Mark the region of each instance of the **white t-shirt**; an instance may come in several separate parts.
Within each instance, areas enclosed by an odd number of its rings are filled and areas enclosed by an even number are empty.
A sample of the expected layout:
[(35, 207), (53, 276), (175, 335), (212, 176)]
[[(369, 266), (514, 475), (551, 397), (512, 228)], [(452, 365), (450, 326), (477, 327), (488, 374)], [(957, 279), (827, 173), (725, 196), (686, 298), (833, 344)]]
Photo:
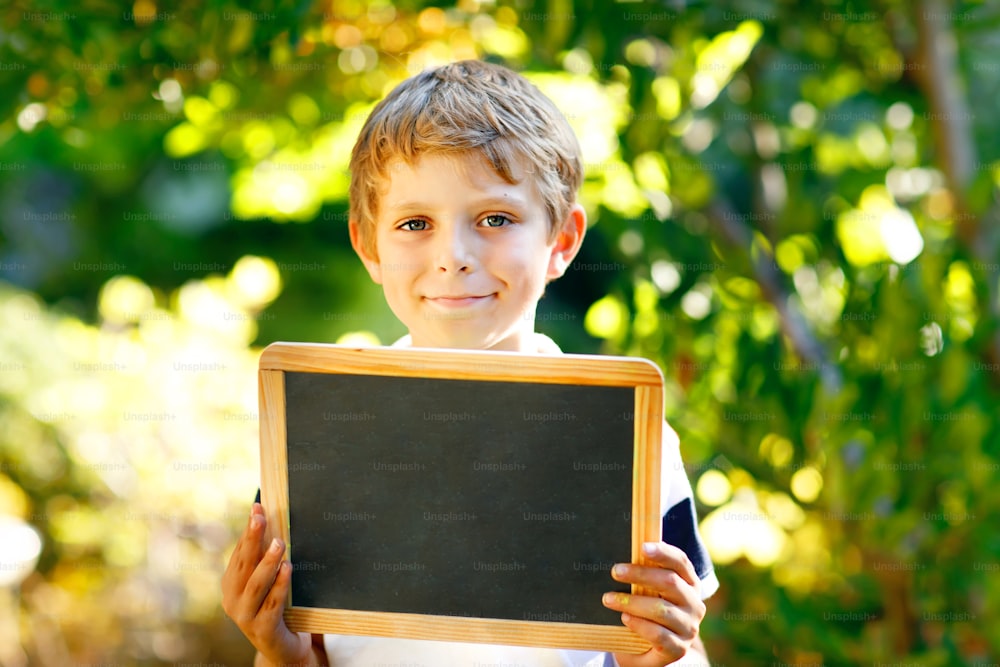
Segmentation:
[(324, 635), (324, 641), (330, 667), (493, 667), (602, 667), (616, 664), (611, 656), (593, 651), (578, 651), (497, 645), (407, 639), (330, 635)]
[[(376, 637), (340, 635), (324, 635), (324, 644), (331, 667), (612, 667), (617, 664), (611, 654), (587, 651)], [(717, 590), (719, 583), (698, 532), (691, 487), (681, 460), (678, 435), (664, 422), (662, 450), (662, 473), (661, 514), (664, 518), (664, 541), (683, 549), (694, 565), (700, 579), (702, 599), (707, 598)], [(536, 334), (538, 353), (557, 354), (561, 352), (555, 343), (542, 334)], [(409, 346), (409, 337), (405, 337), (394, 346)]]

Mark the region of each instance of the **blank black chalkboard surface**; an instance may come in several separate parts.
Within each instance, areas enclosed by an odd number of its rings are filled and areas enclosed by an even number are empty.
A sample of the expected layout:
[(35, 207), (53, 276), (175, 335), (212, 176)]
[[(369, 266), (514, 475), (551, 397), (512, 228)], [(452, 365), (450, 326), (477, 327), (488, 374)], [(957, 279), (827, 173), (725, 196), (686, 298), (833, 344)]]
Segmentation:
[(543, 355), (408, 348), (358, 348), (323, 344), (273, 343), (260, 358), (261, 493), (270, 532), (286, 541), (294, 575), (284, 619), (291, 630), (629, 652), (645, 652), (649, 645), (621, 624), (620, 614), (603, 608), (600, 595), (609, 590), (629, 590), (609, 577), (614, 562), (642, 562), (641, 543), (660, 540), (660, 443), (662, 423), (662, 374), (653, 363), (643, 359), (581, 355)]

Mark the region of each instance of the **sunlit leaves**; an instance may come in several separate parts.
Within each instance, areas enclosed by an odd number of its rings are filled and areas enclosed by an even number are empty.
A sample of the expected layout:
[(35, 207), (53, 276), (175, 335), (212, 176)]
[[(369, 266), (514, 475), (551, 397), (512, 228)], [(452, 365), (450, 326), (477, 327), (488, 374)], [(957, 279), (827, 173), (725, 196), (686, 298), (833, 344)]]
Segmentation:
[(488, 53), (496, 54), (511, 59), (518, 59), (525, 55), (529, 46), (528, 40), (523, 32), (515, 26), (495, 24), (481, 30), (478, 35), (481, 46)]
[(677, 79), (667, 76), (657, 78), (653, 83), (652, 90), (656, 100), (658, 114), (665, 120), (673, 120), (680, 114), (682, 106), (681, 91), (680, 85)]
[(21, 487), (12, 481), (7, 475), (0, 473), (0, 516), (15, 517), (23, 519), (28, 518), (31, 508), (31, 502), (28, 496)]
[(164, 138), (164, 151), (169, 157), (180, 158), (189, 157), (202, 151), (209, 146), (204, 133), (193, 125), (188, 123), (182, 123), (169, 131)]
[[(14, 425), (26, 418), (12, 411), (1, 412), (3, 468), (32, 490), (42, 479), (48, 487), (47, 500), (14, 492), (7, 474), (0, 476), (0, 512), (24, 516), (45, 527), (50, 539), (46, 591), (68, 597), (81, 612), (113, 598), (118, 611), (103, 611), (93, 619), (95, 626), (127, 627), (134, 606), (128, 602), (136, 587), (168, 586), (204, 590), (181, 615), (171, 601), (145, 596), (142, 613), (159, 615), (165, 629), (181, 619), (202, 620), (216, 614), (218, 562), (228, 541), (229, 512), (234, 498), (243, 517), (256, 483), (254, 439), (256, 426), (255, 353), (247, 348), (256, 311), (273, 299), (281, 288), (276, 265), (269, 259), (249, 256), (238, 260), (229, 276), (188, 283), (171, 303), (134, 276), (117, 276), (105, 284), (98, 302), (103, 321), (98, 327), (41, 308), (27, 296), (5, 289), (0, 296), (0, 309), (12, 316), (0, 335), (0, 348), (5, 349), (3, 376), (23, 379), (16, 387), (0, 386), (6, 399), (13, 388), (34, 418), (53, 427), (58, 442), (39, 432), (27, 437)], [(146, 573), (127, 580), (112, 576), (116, 568), (135, 568), (144, 564)], [(76, 613), (66, 609), (54, 617), (72, 625)], [(230, 324), (244, 330), (239, 336), (221, 335)], [(84, 501), (75, 498), (78, 486), (91, 490)]]
[[(42, 541), (38, 531), (28, 524), (0, 512), (0, 562), (3, 566), (0, 570), (0, 587), (15, 587), (24, 579), (31, 574), (42, 548)], [(0, 477), (0, 483), (4, 478)]]
[(194, 127), (209, 129), (218, 118), (219, 109), (211, 102), (207, 99), (197, 96), (189, 96), (184, 101), (184, 114)]
[(371, 332), (367, 331), (353, 331), (344, 334), (335, 341), (336, 344), (345, 345), (356, 347), (362, 347), (377, 346), (382, 344), (378, 336)]
[(633, 164), (633, 168), (637, 184), (644, 189), (655, 191), (669, 192), (668, 167), (661, 153), (646, 152), (637, 156)]
[(551, 99), (562, 112), (579, 140), (585, 164), (594, 167), (593, 171), (588, 170), (588, 175), (599, 177), (602, 164), (617, 157), (620, 150), (618, 132), (628, 122), (628, 111), (625, 101), (627, 90), (619, 84), (601, 84), (589, 77), (556, 72), (525, 72), (526, 77)]
[[(254, 339), (281, 336), (370, 345), (398, 333), (372, 287), (362, 288), (343, 228), (350, 150), (370, 106), (396, 83), (426, 67), (461, 58), (488, 57), (527, 72), (568, 117), (583, 146), (587, 173), (582, 198), (593, 223), (584, 251), (618, 268), (567, 276), (550, 287), (573, 325), (555, 336), (569, 352), (585, 348), (649, 356), (665, 368), (669, 420), (678, 429), (717, 560), (728, 613), (776, 610), (774, 627), (707, 618), (705, 637), (727, 637), (719, 661), (851, 664), (890, 657), (899, 637), (920, 637), (910, 661), (960, 665), (986, 657), (966, 647), (1000, 647), (999, 623), (966, 589), (998, 593), (994, 579), (970, 574), (970, 558), (993, 566), (995, 546), (979, 527), (996, 518), (989, 490), (996, 486), (995, 306), (1000, 281), (984, 235), (1000, 174), (993, 118), (998, 67), (980, 18), (936, 23), (959, 33), (956, 44), (974, 136), (977, 184), (965, 197), (948, 182), (946, 126), (925, 93), (924, 54), (911, 43), (917, 8), (856, 3), (844, 13), (763, 1), (736, 12), (710, 3), (663, 6), (669, 21), (620, 21), (617, 9), (549, 2), (549, 21), (530, 16), (528, 6), (462, 0), (452, 6), (336, 0), (293, 11), (130, 3), (132, 16), (51, 22), (9, 9), (4, 63), (29, 63), (25, 71), (8, 71), (7, 119), (0, 124), (0, 272), (61, 304), (57, 311), (26, 292), (0, 295), (0, 511), (35, 518), (47, 541), (42, 585), (28, 586), (31, 605), (90, 636), (115, 637), (130, 657), (88, 654), (83, 661), (209, 662), (209, 654), (181, 655), (206, 639), (174, 621), (218, 618), (218, 569), (255, 485)], [(939, 608), (976, 609), (978, 626), (952, 629), (915, 620), (896, 636), (898, 610)], [(900, 590), (883, 590), (873, 558), (886, 565), (934, 563), (935, 577), (912, 577)], [(121, 637), (129, 614), (169, 626), (135, 641)], [(289, 272), (280, 265), (306, 255), (336, 258), (321, 272)], [(874, 622), (830, 623), (824, 614), (872, 609)], [(830, 392), (818, 378), (833, 369), (844, 377), (842, 390)], [(72, 267), (99, 259), (122, 267), (104, 272)], [(335, 311), (352, 292), (362, 315)], [(100, 544), (73, 531), (73, 523), (107, 539)], [(218, 267), (178, 271), (174, 261)], [(814, 350), (796, 337), (802, 329), (814, 338)]]
[(584, 321), (584, 325), (588, 333), (598, 338), (611, 339), (620, 338), (625, 330), (629, 315), (627, 307), (618, 299), (611, 295), (607, 295), (591, 305), (586, 314)]
[[(234, 213), (241, 218), (270, 217), (279, 220), (309, 221), (314, 219), (324, 202), (345, 199), (349, 183), (348, 166), (351, 148), (365, 116), (366, 107), (361, 106), (349, 110), (343, 121), (331, 122), (313, 134), (311, 143), (303, 147), (291, 145), (272, 152), (275, 140), (271, 127), (261, 122), (246, 138), (248, 152), (262, 158), (239, 169), (233, 178), (234, 188), (232, 206)], [(253, 136), (256, 143), (250, 143)]]
[(660, 322), (659, 301), (659, 292), (653, 283), (644, 280), (640, 280), (635, 283), (633, 297), (635, 313), (631, 328), (637, 337), (648, 338), (655, 335), (659, 330)]
[(120, 275), (113, 278), (106, 283), (102, 290), (98, 305), (103, 320), (117, 324), (135, 323), (148, 311), (155, 306), (155, 298), (153, 292), (148, 286), (132, 276)]
[(841, 574), (831, 567), (831, 555), (829, 549), (829, 538), (822, 522), (812, 519), (790, 534), (787, 543), (782, 545), (784, 549), (783, 558), (775, 564), (771, 572), (775, 584), (798, 596), (805, 597), (822, 589), (825, 582), (838, 579)]
[[(795, 300), (802, 311), (818, 330), (828, 334), (837, 331), (844, 311), (848, 289), (842, 269), (831, 265), (824, 261), (817, 264), (800, 266), (793, 274), (792, 278), (797, 294)], [(863, 312), (860, 317), (868, 317)]]
[(839, 64), (833, 68), (829, 74), (815, 74), (805, 77), (802, 84), (803, 97), (821, 110), (831, 110), (845, 100), (861, 92), (864, 88), (864, 79), (860, 72), (847, 64)]
[(819, 471), (811, 467), (803, 467), (795, 472), (792, 477), (790, 485), (793, 493), (798, 500), (808, 503), (815, 501), (819, 497), (823, 484), (823, 480)]
[(883, 186), (871, 186), (864, 191), (856, 208), (841, 215), (837, 221), (837, 234), (845, 255), (854, 266), (863, 266), (891, 259), (901, 264), (906, 264), (913, 260), (923, 248), (923, 241), (910, 213), (898, 207)]
[(707, 46), (698, 53), (696, 65), (697, 70), (690, 82), (692, 105), (696, 108), (703, 108), (712, 103), (737, 70), (744, 64), (763, 32), (763, 26), (758, 21), (745, 21), (734, 30), (716, 35)]
[(777, 469), (782, 469), (787, 467), (792, 461), (794, 454), (794, 448), (791, 442), (787, 438), (775, 433), (768, 433), (761, 441), (759, 448), (759, 453), (760, 457), (768, 462)]
[(281, 291), (281, 280), (278, 268), (272, 259), (266, 257), (244, 256), (233, 267), (230, 283), (232, 288), (230, 292), (232, 300), (250, 311), (260, 310), (276, 298)]
[(736, 490), (731, 501), (707, 514), (701, 524), (701, 530), (713, 560), (724, 565), (732, 562), (742, 556), (758, 567), (769, 567), (777, 561), (785, 546), (787, 539), (785, 532), (765, 513), (761, 511), (756, 496), (750, 488)]
[(301, 93), (293, 95), (289, 100), (288, 105), (288, 112), (292, 119), (301, 126), (306, 127), (311, 127), (317, 124), (323, 116), (317, 103), (309, 96)]
[(730, 499), (732, 493), (732, 487), (727, 477), (721, 472), (715, 469), (711, 469), (702, 474), (698, 479), (695, 489), (698, 498), (702, 503), (712, 506), (718, 506)]

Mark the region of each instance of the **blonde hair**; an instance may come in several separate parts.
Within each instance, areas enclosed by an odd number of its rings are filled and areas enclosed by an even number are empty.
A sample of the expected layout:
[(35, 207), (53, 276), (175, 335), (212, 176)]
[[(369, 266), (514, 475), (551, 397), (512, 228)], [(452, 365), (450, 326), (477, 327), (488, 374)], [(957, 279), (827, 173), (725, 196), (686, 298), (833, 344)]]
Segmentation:
[(517, 183), (514, 174), (521, 170), (533, 181), (549, 215), (550, 241), (573, 205), (583, 177), (579, 143), (564, 116), (551, 101), (521, 75), (498, 65), (468, 59), (425, 71), (399, 84), (375, 107), (361, 131), (351, 156), (350, 217), (358, 226), (362, 248), (373, 258), (378, 258), (374, 232), (381, 186), (385, 182), (387, 165), (394, 159), (401, 159), (412, 166), (423, 153), (479, 154), (507, 183)]

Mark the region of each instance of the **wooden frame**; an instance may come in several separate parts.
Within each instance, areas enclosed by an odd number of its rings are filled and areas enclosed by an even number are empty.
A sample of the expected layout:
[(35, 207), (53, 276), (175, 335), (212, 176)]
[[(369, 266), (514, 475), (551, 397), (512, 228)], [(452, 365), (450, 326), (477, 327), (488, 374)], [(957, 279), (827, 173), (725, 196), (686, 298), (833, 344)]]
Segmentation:
[[(660, 454), (663, 404), (662, 375), (656, 364), (644, 359), (582, 355), (543, 356), (496, 352), (407, 348), (358, 348), (325, 344), (273, 343), (262, 352), (259, 367), (261, 496), (270, 537), (281, 537), (288, 546), (284, 556), (290, 560), (296, 545), (290, 542), (288, 469), (284, 372), (348, 374), (625, 387), (635, 387), (633, 486), (632, 493), (632, 562), (643, 563), (641, 543), (661, 540), (660, 491)], [(292, 631), (378, 636), (641, 653), (650, 646), (626, 627), (543, 621), (498, 619), (297, 607), (287, 600), (284, 620)], [(633, 585), (633, 595), (644, 591)]]

